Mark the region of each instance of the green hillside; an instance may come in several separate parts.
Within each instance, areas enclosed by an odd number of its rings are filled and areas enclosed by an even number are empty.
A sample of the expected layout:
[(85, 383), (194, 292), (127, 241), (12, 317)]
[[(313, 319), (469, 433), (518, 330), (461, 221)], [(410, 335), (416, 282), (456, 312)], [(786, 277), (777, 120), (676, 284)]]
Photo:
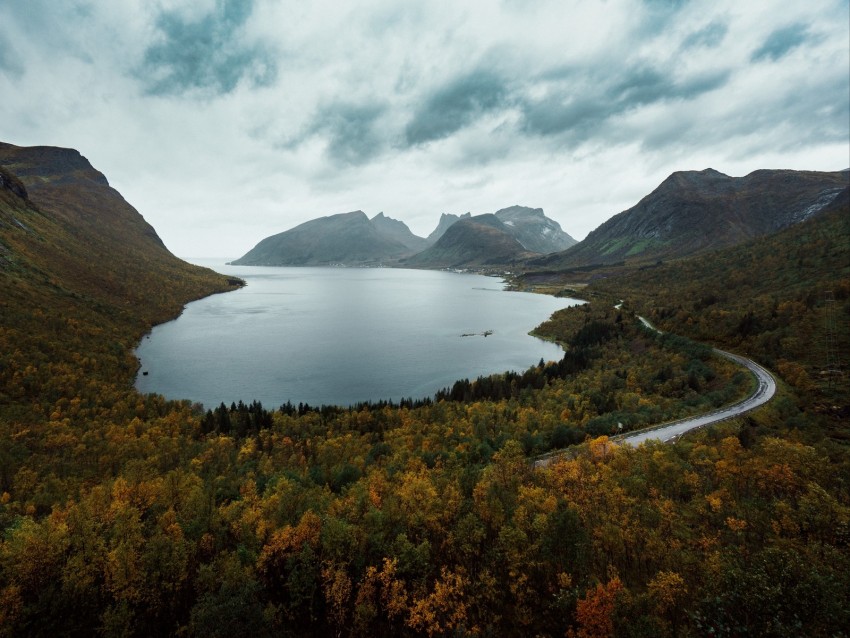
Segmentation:
[(627, 300), (628, 305), (666, 330), (676, 331), (694, 339), (749, 354), (775, 370), (809, 400), (845, 419), (850, 418), (850, 317), (850, 201), (848, 188), (828, 210), (801, 224), (767, 238), (689, 260), (640, 269), (597, 282), (592, 289)]
[(113, 391), (124, 391), (131, 386), (138, 364), (131, 352), (143, 334), (154, 325), (176, 316), (187, 301), (234, 288), (234, 282), (209, 270), (191, 266), (169, 254), (151, 226), (75, 151), (46, 147), (28, 149), (2, 144), (0, 148), (0, 173), (3, 183), (20, 188), (0, 187), (0, 317), (0, 402), (7, 411), (48, 416), (57, 409), (57, 403), (76, 399), (94, 405), (105, 388), (96, 387), (92, 382), (105, 383)]
[(576, 245), (564, 251), (531, 260), (530, 269), (561, 270), (598, 264), (634, 263), (687, 257), (720, 249), (773, 233), (802, 221), (824, 209), (848, 184), (849, 173), (782, 170), (760, 170), (743, 177), (730, 177), (712, 169), (675, 172), (634, 206), (610, 218)]
[[(680, 319), (667, 313), (679, 288), (687, 293), (682, 271), (666, 266), (591, 285), (592, 303), (559, 312), (537, 331), (567, 346), (564, 358), (520, 372), (458, 382), (432, 399), (342, 408), (286, 405), (272, 412), (255, 403), (203, 408), (134, 392), (132, 348), (151, 323), (173, 316), (188, 299), (234, 286), (224, 278), (170, 257), (153, 232), (75, 151), (28, 151), (2, 148), (0, 163), (21, 171), (23, 184), (8, 169), (0, 172), (0, 580), (0, 636), (578, 636), (833, 636), (850, 634), (850, 450), (839, 435), (844, 418), (800, 384), (783, 387), (779, 398), (748, 417), (687, 436), (678, 444), (619, 449), (604, 435), (711, 408), (748, 392), (748, 377), (688, 338), (659, 338), (642, 329), (628, 309), (639, 305), (673, 331), (690, 331), (717, 343), (733, 343), (722, 314), (703, 324), (691, 305)], [(814, 289), (811, 305), (786, 314), (793, 330), (822, 310), (822, 286), (829, 286), (841, 308), (845, 229), (840, 211), (801, 227), (798, 253), (757, 241), (746, 250), (766, 257), (787, 279), (748, 281), (757, 265), (724, 257), (724, 290), (698, 269), (689, 272), (704, 310), (742, 311), (766, 322), (759, 290), (782, 301)], [(733, 342), (770, 354), (771, 323)], [(541, 451), (573, 445), (573, 454), (539, 471), (530, 462)], [(777, 367), (798, 357), (783, 332), (773, 355)], [(628, 295), (626, 308), (613, 308), (613, 294)], [(732, 290), (745, 291), (732, 306)]]

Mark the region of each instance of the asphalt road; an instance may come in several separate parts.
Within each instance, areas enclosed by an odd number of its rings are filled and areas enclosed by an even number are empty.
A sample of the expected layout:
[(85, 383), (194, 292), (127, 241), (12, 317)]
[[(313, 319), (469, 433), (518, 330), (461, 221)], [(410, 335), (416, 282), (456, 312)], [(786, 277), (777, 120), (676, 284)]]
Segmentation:
[[(750, 359), (715, 348), (713, 351), (716, 355), (724, 357), (748, 369), (757, 379), (758, 385), (753, 394), (741, 401), (732, 405), (723, 407), (708, 413), (646, 428), (640, 431), (611, 438), (618, 443), (636, 446), (648, 440), (656, 440), (664, 442), (673, 442), (684, 433), (708, 425), (739, 416), (768, 402), (776, 393), (776, 381), (768, 371)], [(545, 467), (562, 454), (558, 452), (553, 452), (537, 459), (534, 464), (535, 467)], [(646, 327), (659, 333), (662, 332), (641, 316), (637, 317)]]
[(697, 428), (712, 424), (741, 415), (768, 402), (774, 395), (776, 391), (776, 382), (772, 375), (765, 369), (750, 359), (717, 349), (713, 349), (714, 353), (745, 367), (754, 374), (758, 382), (758, 386), (751, 396), (735, 404), (721, 408), (703, 415), (687, 418), (647, 430), (624, 435), (618, 442), (635, 446), (648, 440), (673, 441), (684, 433)]

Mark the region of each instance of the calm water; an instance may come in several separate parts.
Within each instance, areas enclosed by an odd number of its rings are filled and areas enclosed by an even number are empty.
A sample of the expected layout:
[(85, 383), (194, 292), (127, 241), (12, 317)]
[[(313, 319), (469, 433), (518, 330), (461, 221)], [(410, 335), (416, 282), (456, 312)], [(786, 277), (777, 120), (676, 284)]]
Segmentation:
[[(136, 350), (142, 366), (135, 386), (142, 392), (201, 402), (208, 408), (223, 402), (260, 400), (266, 407), (276, 407), (289, 400), (295, 403), (350, 405), (359, 401), (426, 397), (462, 378), (527, 368), (541, 360), (557, 360), (564, 354), (556, 345), (528, 336), (528, 332), (558, 309), (580, 302), (540, 295), (503, 291), (500, 279), (474, 275), (399, 269), (285, 268), (226, 266), (223, 261), (196, 261), (202, 265), (246, 279), (247, 286), (235, 292), (216, 295), (189, 304), (177, 320), (155, 327)], [(494, 331), (489, 337), (479, 336), (486, 330)]]

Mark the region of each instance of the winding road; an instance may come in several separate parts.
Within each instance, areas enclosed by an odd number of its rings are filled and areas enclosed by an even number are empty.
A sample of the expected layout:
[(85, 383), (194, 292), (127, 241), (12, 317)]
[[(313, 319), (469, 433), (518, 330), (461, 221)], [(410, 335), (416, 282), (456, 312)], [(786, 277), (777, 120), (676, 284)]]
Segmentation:
[[(758, 383), (756, 390), (748, 397), (736, 403), (699, 416), (690, 417), (640, 430), (632, 433), (611, 437), (611, 440), (621, 444), (636, 446), (649, 440), (656, 440), (664, 442), (673, 442), (684, 433), (708, 425), (739, 416), (768, 402), (776, 393), (776, 381), (770, 372), (750, 359), (718, 349), (713, 348), (714, 354), (728, 359), (748, 369), (755, 377)], [(535, 468), (548, 466), (555, 458), (567, 452), (564, 450), (539, 457), (534, 464)], [(659, 333), (663, 333), (642, 317), (637, 317), (647, 328)]]
[[(619, 442), (635, 446), (648, 440), (672, 441), (686, 432), (701, 427), (739, 416), (768, 402), (776, 393), (776, 383), (774, 377), (764, 368), (750, 359), (718, 349), (713, 348), (714, 354), (728, 359), (746, 368), (757, 378), (758, 386), (752, 395), (739, 402), (699, 416), (690, 417), (614, 438)], [(647, 328), (662, 333), (643, 317), (637, 317)]]
[(715, 348), (713, 353), (731, 360), (745, 367), (756, 376), (758, 383), (756, 391), (749, 397), (739, 402), (702, 415), (683, 419), (616, 438), (617, 442), (636, 445), (648, 440), (672, 441), (687, 431), (739, 416), (768, 402), (773, 396), (776, 390), (776, 383), (771, 374), (761, 366), (749, 359)]

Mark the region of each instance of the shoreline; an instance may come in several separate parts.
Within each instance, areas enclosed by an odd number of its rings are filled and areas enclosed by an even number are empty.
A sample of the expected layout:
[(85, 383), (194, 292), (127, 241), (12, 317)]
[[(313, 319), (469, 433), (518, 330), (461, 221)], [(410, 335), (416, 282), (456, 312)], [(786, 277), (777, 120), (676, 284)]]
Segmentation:
[[(484, 349), (491, 353), (483, 358), (476, 357), (471, 366), (466, 366), (466, 370), (461, 370), (462, 366), (452, 364), (453, 360), (448, 354), (444, 357), (437, 352), (434, 361), (438, 366), (442, 359), (449, 369), (457, 368), (454, 373), (446, 377), (445, 382), (422, 394), (420, 398), (432, 398), (435, 393), (460, 381), (473, 379), (478, 376), (487, 376), (504, 374), (509, 371), (521, 373), (534, 366), (541, 357), (547, 360), (559, 360), (563, 355), (564, 347), (556, 341), (542, 338), (534, 332), (539, 324), (548, 320), (553, 313), (571, 304), (582, 303), (580, 299), (563, 299), (563, 306), (555, 308), (558, 304), (553, 295), (547, 295), (553, 302), (532, 302), (530, 309), (542, 305), (540, 319), (534, 322), (533, 314), (523, 310), (522, 301), (509, 302), (506, 308), (511, 308), (510, 313), (515, 317), (504, 326), (496, 325), (486, 325), (489, 321), (487, 317), (482, 317), (484, 325), (477, 326), (475, 321), (470, 323), (460, 315), (460, 321), (453, 320), (445, 324), (448, 330), (454, 323), (459, 329), (457, 335), (475, 334), (476, 336), (493, 335), (495, 339), (506, 334), (508, 341), (495, 343), (496, 350), (490, 347)], [(215, 381), (202, 382), (209, 390), (207, 398), (200, 398), (200, 393), (187, 391), (186, 387), (181, 391), (182, 382), (177, 378), (178, 360), (173, 358), (169, 363), (167, 358), (158, 362), (151, 355), (157, 348), (149, 349), (146, 338), (151, 338), (154, 328), (176, 320), (183, 316), (189, 304), (226, 292), (233, 292), (245, 286), (260, 286), (257, 281), (251, 282), (252, 277), (247, 271), (255, 267), (247, 267), (241, 271), (229, 267), (225, 259), (204, 258), (195, 260), (194, 265), (209, 269), (224, 277), (242, 276), (248, 279), (239, 279), (245, 285), (234, 288), (212, 291), (208, 295), (187, 301), (178, 313), (167, 320), (153, 326), (141, 336), (132, 352), (136, 360), (135, 372), (131, 382), (134, 390), (142, 394), (160, 394), (171, 400), (179, 401), (202, 402), (211, 406), (221, 402), (230, 403), (230, 398), (244, 400), (253, 396), (270, 405), (288, 400), (305, 400), (312, 404), (342, 405), (355, 404), (364, 400), (351, 393), (349, 397), (344, 396), (336, 400), (327, 401), (298, 391), (297, 386), (303, 385), (303, 381), (295, 382), (293, 391), (280, 393), (268, 392), (269, 386), (267, 379), (274, 378), (267, 375), (261, 383), (253, 383), (245, 387), (243, 392), (238, 392), (228, 396), (219, 392)], [(400, 272), (397, 277), (391, 277), (386, 303), (394, 304), (393, 289), (397, 293), (406, 290), (412, 295), (411, 302), (417, 297), (414, 284), (417, 280), (415, 273), (438, 273), (447, 271), (431, 269), (393, 268), (393, 271), (410, 271), (411, 275), (408, 279)], [(258, 267), (258, 277), (281, 269), (281, 281), (286, 281), (290, 276), (298, 278), (298, 272), (293, 269), (312, 271), (309, 276), (320, 277), (323, 270), (337, 281), (347, 281), (348, 277), (339, 273), (339, 268), (319, 266), (295, 267), (281, 266), (283, 267)], [(390, 397), (397, 399), (406, 398), (414, 394), (418, 397), (420, 393), (412, 393), (403, 389), (393, 389), (393, 383), (386, 384), (382, 383), (377, 392), (364, 393), (363, 396), (373, 395), (371, 400), (382, 401)], [(505, 274), (492, 272), (486, 275), (482, 273), (466, 272), (457, 274), (478, 275), (499, 278), (504, 285), (499, 287), (488, 285), (483, 282), (478, 284), (468, 284), (474, 288), (496, 292), (515, 292), (509, 286)], [(522, 320), (523, 316), (532, 320), (528, 322), (534, 326), (531, 330), (512, 330), (507, 327), (510, 323), (517, 324), (517, 319)], [(538, 342), (538, 346), (530, 345), (525, 350), (530, 353), (525, 362), (511, 361), (521, 358), (523, 340), (527, 337), (532, 339), (527, 343)], [(487, 361), (499, 352), (504, 352), (503, 358), (504, 364), (495, 366), (489, 372)], [(375, 286), (380, 286), (384, 277), (365, 275), (363, 279)], [(451, 285), (443, 283), (449, 300), (458, 283)], [(443, 298), (443, 288), (438, 287), (430, 293)], [(422, 281), (448, 281), (448, 279), (430, 278), (426, 276)], [(175, 385), (176, 392), (170, 391), (168, 385)], [(267, 289), (261, 287), (256, 290), (260, 294)], [(320, 341), (313, 339), (317, 348), (321, 345)], [(273, 312), (276, 302), (269, 305)], [(461, 279), (460, 288), (466, 289)], [(357, 268), (357, 270), (374, 270), (367, 268)], [(257, 301), (261, 305), (265, 305), (266, 301)], [(558, 350), (551, 352), (553, 346)], [(238, 374), (239, 365), (235, 368)], [(501, 343), (504, 347), (496, 347)], [(294, 385), (287, 382), (286, 386)], [(291, 274), (285, 274), (288, 269)]]

